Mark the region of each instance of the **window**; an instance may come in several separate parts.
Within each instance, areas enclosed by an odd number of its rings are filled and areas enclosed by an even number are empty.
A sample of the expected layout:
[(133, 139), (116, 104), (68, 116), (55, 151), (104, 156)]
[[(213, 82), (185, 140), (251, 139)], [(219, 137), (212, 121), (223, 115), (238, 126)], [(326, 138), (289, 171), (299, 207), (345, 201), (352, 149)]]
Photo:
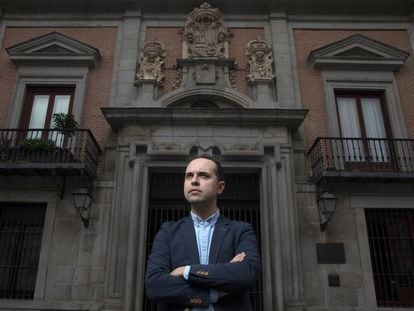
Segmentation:
[[(96, 67), (101, 62), (101, 56), (99, 50), (74, 38), (67, 36), (57, 32), (52, 32), (22, 42), (6, 48), (11, 60), (18, 68), (16, 80), (16, 88), (15, 95), (11, 103), (11, 108), (7, 127), (14, 128), (22, 127), (28, 128), (30, 121), (32, 106), (34, 104), (28, 104), (26, 99), (30, 98), (30, 92), (41, 89), (33, 86), (43, 86), (43, 90), (49, 95), (46, 85), (53, 86), (62, 86), (62, 88), (68, 88), (71, 95), (70, 107), (68, 111), (73, 113), (76, 119), (80, 119), (81, 114), (83, 109), (86, 86), (90, 70)], [(45, 115), (41, 113), (39, 117), (33, 116), (33, 122), (36, 120), (38, 124), (42, 124), (50, 125), (50, 121), (51, 113)], [(51, 94), (56, 87), (50, 88)], [(23, 119), (22, 121), (22, 110), (26, 110), (23, 114)], [(43, 93), (38, 95), (45, 95), (44, 91)], [(26, 107), (22, 106), (26, 103)], [(39, 126), (43, 128), (47, 126)]]
[(390, 162), (390, 151), (387, 139), (391, 138), (388, 116), (385, 106), (382, 94), (356, 93), (346, 93), (336, 92), (336, 101), (343, 151), (346, 162), (354, 162), (354, 166), (358, 162), (367, 162), (371, 164)]
[(52, 131), (46, 131), (49, 129), (53, 128), (53, 115), (59, 113), (70, 113), (72, 109), (74, 93), (75, 87), (28, 87), (26, 94), (21, 121), (21, 129), (37, 129), (35, 130), (26, 132), (19, 138), (36, 139), (49, 139), (54, 141), (56, 145), (62, 146), (64, 143), (64, 138), (62, 134)]
[(372, 266), (377, 301), (378, 307), (414, 307), (414, 209), (366, 209), (365, 211)]
[(0, 298), (5, 299), (33, 299), (40, 252), (43, 229), (46, 209), (46, 204), (42, 203), (18, 203), (0, 202)]
[(67, 113), (71, 112), (72, 108), (74, 91), (74, 87), (29, 87), (27, 90), (21, 123), (21, 128), (46, 129), (51, 128), (53, 124), (53, 115), (56, 113)]

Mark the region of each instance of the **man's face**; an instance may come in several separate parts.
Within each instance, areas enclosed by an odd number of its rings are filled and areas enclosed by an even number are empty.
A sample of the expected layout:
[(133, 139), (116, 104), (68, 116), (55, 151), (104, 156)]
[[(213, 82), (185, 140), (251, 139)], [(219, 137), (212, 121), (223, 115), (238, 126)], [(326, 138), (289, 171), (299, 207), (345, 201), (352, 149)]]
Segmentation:
[(189, 163), (186, 169), (184, 185), (184, 195), (187, 201), (192, 205), (203, 204), (208, 204), (215, 201), (218, 195), (221, 194), (224, 189), (224, 181), (218, 181), (216, 173), (216, 164), (208, 159), (200, 158), (194, 160)]

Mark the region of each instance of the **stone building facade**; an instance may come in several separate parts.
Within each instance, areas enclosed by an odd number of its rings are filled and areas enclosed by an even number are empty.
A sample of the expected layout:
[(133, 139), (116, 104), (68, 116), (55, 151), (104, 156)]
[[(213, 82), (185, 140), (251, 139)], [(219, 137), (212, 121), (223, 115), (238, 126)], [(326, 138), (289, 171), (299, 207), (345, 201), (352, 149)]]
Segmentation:
[[(188, 211), (181, 197), (181, 175), (189, 157), (206, 153), (221, 159), (228, 176), (228, 192), (221, 201), (224, 212), (253, 223), (260, 242), (263, 272), (254, 294), (255, 310), (297, 311), (302, 310), (400, 310), (414, 307), (414, 107), (411, 99), (414, 87), (414, 36), (413, 7), (406, 0), (349, 2), (312, 0), (235, 2), (229, 1), (118, 1), (17, 0), (0, 4), (0, 310), (152, 310), (145, 298), (143, 282), (148, 247), (161, 221), (180, 217)], [(72, 129), (56, 126), (55, 112), (71, 117), (80, 125)], [(322, 214), (320, 208), (325, 197), (337, 197), (335, 213)], [(82, 194), (87, 201), (76, 208), (73, 194)]]

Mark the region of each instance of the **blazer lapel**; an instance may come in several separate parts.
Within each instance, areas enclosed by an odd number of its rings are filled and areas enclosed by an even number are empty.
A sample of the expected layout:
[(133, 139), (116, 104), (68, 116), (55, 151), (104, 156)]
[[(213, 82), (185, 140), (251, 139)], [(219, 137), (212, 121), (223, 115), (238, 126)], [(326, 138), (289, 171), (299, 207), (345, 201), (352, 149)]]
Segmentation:
[(183, 234), (183, 239), (185, 242), (187, 246), (190, 255), (191, 261), (191, 262), (195, 264), (199, 264), (200, 262), (196, 238), (193, 221), (192, 221), (191, 217), (186, 217), (184, 221), (183, 226), (181, 226), (182, 236)]
[(212, 239), (210, 250), (209, 260), (209, 264), (213, 264), (217, 263), (218, 256), (222, 243), (223, 240), (229, 229), (230, 225), (230, 221), (225, 217), (221, 215), (218, 220), (215, 226)]

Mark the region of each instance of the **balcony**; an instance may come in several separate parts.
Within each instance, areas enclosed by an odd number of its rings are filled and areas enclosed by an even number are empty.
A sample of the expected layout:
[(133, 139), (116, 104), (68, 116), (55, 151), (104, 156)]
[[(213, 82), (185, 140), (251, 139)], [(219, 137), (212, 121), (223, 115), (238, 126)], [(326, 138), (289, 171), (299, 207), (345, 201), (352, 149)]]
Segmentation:
[(28, 176), (81, 176), (91, 179), (95, 177), (100, 149), (95, 139), (90, 130), (82, 129), (77, 129), (70, 133), (63, 133), (57, 130), (39, 129), (0, 129), (0, 175), (7, 176), (13, 175)]
[(356, 180), (371, 181), (404, 182), (414, 181), (414, 139), (374, 139), (352, 138), (329, 138), (319, 137), (314, 143), (306, 155), (309, 163), (311, 179), (317, 183), (324, 179), (328, 179), (332, 181), (345, 181)]

